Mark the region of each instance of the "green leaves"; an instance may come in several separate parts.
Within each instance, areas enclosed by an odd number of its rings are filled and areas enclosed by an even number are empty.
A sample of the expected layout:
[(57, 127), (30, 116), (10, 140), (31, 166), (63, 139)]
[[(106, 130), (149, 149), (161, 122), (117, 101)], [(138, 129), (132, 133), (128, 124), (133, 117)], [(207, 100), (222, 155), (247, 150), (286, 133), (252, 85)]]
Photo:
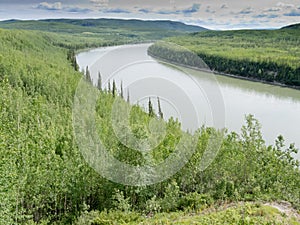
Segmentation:
[[(284, 84), (294, 86), (300, 86), (300, 69), (299, 64), (300, 52), (299, 48), (300, 38), (300, 33), (299, 29), (291, 30), (274, 30), (270, 31), (264, 30), (259, 31), (255, 30), (225, 31), (208, 31), (165, 39), (165, 42), (157, 42), (149, 48), (149, 52), (156, 57), (170, 61), (174, 63), (179, 63), (188, 66), (203, 67), (200, 62), (202, 59), (212, 71), (216, 71), (221, 73), (237, 75), (249, 79), (253, 79)], [(187, 54), (188, 50), (200, 57), (191, 57), (191, 53)]]
[[(297, 151), (293, 145), (286, 147), (283, 137), (279, 136), (274, 146), (266, 146), (262, 138), (258, 121), (252, 115), (246, 116), (246, 124), (242, 127), (241, 134), (234, 133), (224, 134), (212, 128), (202, 127), (194, 136), (183, 132), (178, 121), (172, 118), (168, 121), (163, 121), (163, 109), (158, 108), (159, 118), (156, 118), (151, 101), (149, 101), (149, 111), (145, 112), (138, 106), (130, 106), (118, 94), (116, 86), (113, 82), (110, 92), (95, 90), (95, 98), (99, 97), (96, 106), (96, 119), (92, 122), (108, 152), (121, 161), (140, 168), (144, 166), (149, 169), (124, 178), (128, 180), (135, 180), (152, 175), (154, 165), (163, 165), (164, 161), (174, 152), (182, 137), (190, 137), (180, 145), (182, 152), (178, 157), (182, 161), (186, 160), (186, 156), (195, 147), (192, 157), (183, 168), (169, 180), (148, 186), (132, 187), (111, 182), (103, 178), (86, 163), (76, 144), (73, 132), (71, 107), (76, 86), (82, 74), (76, 72), (73, 64), (74, 56), (72, 51), (66, 58), (66, 50), (51, 45), (43, 34), (33, 32), (15, 31), (0, 31), (0, 45), (1, 51), (0, 64), (0, 224), (24, 224), (30, 221), (43, 222), (71, 223), (81, 212), (88, 210), (118, 209), (127, 212), (125, 216), (119, 212), (112, 213), (119, 218), (127, 220), (142, 221), (138, 214), (129, 212), (133, 210), (150, 213), (183, 209), (197, 209), (216, 201), (270, 198), (289, 201), (300, 208), (299, 195), (300, 180), (298, 162), (291, 157)], [(223, 141), (222, 146), (215, 159), (205, 170), (201, 169), (204, 152), (211, 138)], [(118, 137), (112, 125), (112, 109), (115, 101), (120, 101), (129, 117), (126, 121), (121, 117), (116, 122), (120, 129)], [(134, 138), (142, 140), (141, 144), (153, 146), (150, 150), (142, 152), (132, 147), (126, 135), (129, 128)], [(103, 211), (96, 221), (101, 222), (114, 218)], [(239, 222), (240, 215), (235, 212), (227, 212), (223, 217), (234, 216)], [(214, 143), (210, 143), (209, 148), (214, 148)], [(119, 137), (125, 137), (124, 143)], [(108, 168), (113, 172), (115, 167)], [(101, 81), (97, 85), (100, 90)]]

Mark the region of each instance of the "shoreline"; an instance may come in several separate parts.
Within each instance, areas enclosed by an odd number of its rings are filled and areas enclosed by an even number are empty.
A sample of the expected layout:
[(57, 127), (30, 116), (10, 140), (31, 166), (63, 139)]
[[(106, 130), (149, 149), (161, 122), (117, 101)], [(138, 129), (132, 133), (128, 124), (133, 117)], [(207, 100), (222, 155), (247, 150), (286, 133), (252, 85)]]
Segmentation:
[(148, 51), (147, 50), (147, 54), (155, 59), (156, 59), (162, 62), (169, 63), (174, 65), (179, 66), (186, 68), (203, 72), (211, 73), (220, 76), (224, 76), (242, 80), (252, 81), (253, 82), (257, 82), (270, 85), (277, 86), (284, 88), (289, 88), (300, 91), (300, 86), (293, 86), (280, 83), (272, 82), (270, 82), (249, 77), (245, 77), (237, 75), (224, 73), (223, 72), (215, 71), (207, 69), (203, 69), (198, 67), (188, 66), (190, 65), (183, 64), (166, 59), (155, 55)]

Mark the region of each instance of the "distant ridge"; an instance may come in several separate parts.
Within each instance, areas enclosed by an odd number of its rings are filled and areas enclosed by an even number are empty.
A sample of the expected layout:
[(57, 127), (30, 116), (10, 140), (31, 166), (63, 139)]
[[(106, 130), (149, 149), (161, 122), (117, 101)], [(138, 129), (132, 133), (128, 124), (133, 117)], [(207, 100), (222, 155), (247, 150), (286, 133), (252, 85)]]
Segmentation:
[(44, 30), (51, 31), (51, 27), (48, 25), (56, 25), (56, 33), (57, 31), (57, 25), (68, 25), (71, 29), (76, 27), (97, 28), (121, 28), (140, 31), (143, 30), (164, 30), (186, 32), (197, 32), (207, 30), (206, 28), (198, 26), (192, 25), (187, 25), (181, 22), (166, 20), (154, 20), (120, 19), (111, 19), (102, 18), (98, 19), (55, 19), (31, 20), (9, 20), (0, 22), (0, 27), (10, 29), (14, 28), (17, 29), (23, 29)]
[(298, 24), (294, 24), (282, 27), (281, 29), (300, 29), (300, 23), (296, 23)]

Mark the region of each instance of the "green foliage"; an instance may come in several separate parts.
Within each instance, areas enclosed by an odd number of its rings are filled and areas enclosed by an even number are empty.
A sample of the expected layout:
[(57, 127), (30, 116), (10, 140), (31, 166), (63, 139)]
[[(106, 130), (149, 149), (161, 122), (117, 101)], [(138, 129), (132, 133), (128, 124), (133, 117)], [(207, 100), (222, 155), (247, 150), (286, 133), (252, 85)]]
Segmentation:
[(98, 72), (98, 74), (97, 87), (99, 91), (102, 91), (102, 77), (100, 72)]
[(50, 20), (28, 21), (20, 21), (16, 20), (2, 21), (0, 23), (0, 28), (11, 29), (35, 30), (47, 32), (47, 40), (57, 46), (64, 47), (71, 49), (80, 49), (97, 47), (102, 46), (106, 46), (145, 42), (162, 39), (162, 38), (180, 35), (192, 32), (207, 30), (197, 26), (186, 25), (180, 22), (166, 21), (153, 21), (131, 20), (109, 19), (48, 19)]
[(158, 96), (157, 100), (158, 108), (158, 115), (160, 119), (163, 119), (163, 112), (161, 106), (160, 100)]
[(294, 24), (286, 26), (280, 29), (300, 29), (300, 23), (296, 23), (298, 24)]
[(164, 196), (161, 201), (161, 204), (162, 210), (166, 212), (175, 211), (179, 208), (179, 207), (180, 187), (177, 184), (175, 180), (174, 180), (169, 183), (164, 192)]
[(113, 207), (118, 210), (126, 212), (128, 212), (130, 211), (132, 207), (129, 202), (130, 199), (124, 197), (124, 193), (122, 191), (116, 190), (115, 189), (115, 193), (112, 197), (113, 201)]
[(197, 60), (185, 48), (197, 55), (207, 64), (212, 71), (216, 71), (221, 73), (237, 75), (241, 77), (295, 86), (300, 86), (299, 48), (300, 44), (300, 29), (283, 29), (281, 30), (259, 30), (221, 31), (208, 31), (165, 39), (166, 43), (159, 42), (149, 48), (149, 52), (153, 55), (166, 60), (173, 62), (195, 67), (203, 68), (197, 64)]
[(154, 117), (155, 115), (154, 109), (151, 101), (151, 98), (149, 98), (148, 103), (148, 114), (150, 117)]
[[(53, 40), (54, 36), (38, 32), (0, 30), (0, 175), (0, 224), (31, 224), (35, 223), (70, 224), (78, 217), (83, 224), (113, 224), (114, 222), (135, 224), (144, 220), (139, 213), (150, 215), (155, 213), (182, 210), (198, 210), (219, 201), (232, 201), (262, 199), (287, 200), (299, 209), (300, 178), (299, 163), (291, 157), (296, 150), (292, 144), (286, 148), (283, 137), (279, 137), (274, 146), (266, 146), (261, 136), (259, 123), (251, 116), (247, 116), (241, 134), (227, 133), (223, 136), (216, 129), (202, 127), (197, 132), (196, 149), (188, 163), (170, 179), (160, 183), (147, 186), (131, 187), (111, 182), (103, 178), (87, 165), (80, 153), (73, 134), (72, 117), (72, 108), (73, 98), (78, 82), (84, 76), (76, 71), (70, 60), (73, 56), (70, 50), (58, 47)], [(105, 90), (100, 92), (96, 107), (96, 127), (100, 138), (109, 153), (121, 161), (134, 166), (152, 166), (161, 163), (171, 155), (183, 135), (192, 135), (182, 132), (179, 121), (172, 119), (168, 121), (157, 120), (137, 106), (131, 106), (127, 125), (124, 120), (119, 123), (121, 129), (130, 129), (135, 137), (142, 141), (137, 144), (144, 144), (146, 140), (156, 141), (157, 137), (151, 132), (150, 125), (157, 129), (164, 126), (166, 130), (165, 136), (151, 151), (141, 152), (120, 141), (116, 135), (111, 123), (113, 103), (118, 100), (125, 109), (130, 106), (118, 94), (116, 87), (113, 87), (115, 95)], [(223, 143), (215, 160), (205, 171), (201, 170), (201, 159), (208, 145), (210, 137), (223, 137)], [(205, 221), (230, 221), (242, 221), (240, 213), (234, 211), (229, 211), (224, 213), (209, 215), (197, 219)], [(180, 218), (176, 213), (154, 215), (153, 223), (169, 223), (175, 219), (187, 223), (190, 219)], [(258, 223), (264, 220), (249, 213), (250, 220)], [(192, 143), (184, 143), (183, 147), (188, 150)], [(125, 179), (137, 179), (129, 176)], [(142, 177), (148, 174), (137, 174)]]
[(90, 71), (89, 70), (88, 66), (86, 66), (85, 74), (85, 78), (88, 83), (93, 84), (93, 83)]
[(191, 192), (187, 194), (180, 199), (180, 207), (183, 209), (191, 211), (191, 210), (194, 211), (202, 210), (206, 208), (211, 205), (212, 205), (213, 201), (212, 197), (211, 197), (208, 195), (204, 194), (200, 194), (196, 192)]
[[(86, 166), (80, 155), (75, 144), (73, 136), (71, 110), (72, 100), (77, 83), (81, 75), (75, 72), (66, 57), (68, 51), (53, 46), (44, 38), (44, 34), (33, 32), (10, 31), (0, 30), (0, 46), (1, 50), (0, 65), (0, 89), (1, 93), (0, 106), (0, 156), (0, 172), (1, 224), (22, 224), (31, 219), (36, 222), (60, 220), (64, 217), (71, 218), (77, 214), (85, 201), (92, 203), (90, 196), (94, 188), (85, 189), (97, 176), (91, 169)], [(91, 179), (90, 174), (96, 175)]]
[[(277, 225), (292, 224), (299, 225), (300, 223), (293, 217), (288, 217), (279, 212), (278, 210), (272, 207), (259, 204), (249, 203), (244, 204), (235, 204), (221, 207), (209, 208), (200, 212), (189, 212), (185, 213), (181, 212), (167, 213), (159, 213), (151, 217), (145, 217), (134, 212), (126, 213), (118, 211), (97, 213), (93, 212), (84, 216), (86, 223), (80, 223), (84, 225), (121, 224), (195, 224), (220, 225), (227, 224), (229, 225), (234, 224), (249, 225), (254, 224), (271, 225), (269, 224)], [(81, 221), (84, 221), (81, 216)]]

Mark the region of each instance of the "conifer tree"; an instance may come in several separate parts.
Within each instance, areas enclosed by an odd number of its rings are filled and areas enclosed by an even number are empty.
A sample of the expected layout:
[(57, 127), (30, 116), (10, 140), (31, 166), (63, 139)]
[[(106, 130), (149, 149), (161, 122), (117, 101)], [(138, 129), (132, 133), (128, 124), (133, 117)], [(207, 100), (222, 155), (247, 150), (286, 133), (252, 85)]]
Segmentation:
[(92, 80), (90, 72), (88, 66), (86, 66), (85, 77), (87, 82), (91, 83), (92, 85)]
[(123, 87), (123, 82), (121, 80), (120, 90), (120, 94), (121, 98), (124, 98)]
[(130, 94), (128, 89), (127, 94), (127, 102), (130, 103)]
[(108, 93), (111, 93), (111, 84), (109, 79), (108, 84)]
[(114, 98), (115, 96), (116, 98), (116, 92), (117, 92), (115, 80), (113, 80), (112, 93)]
[(98, 72), (98, 79), (97, 86), (98, 90), (102, 91), (102, 79), (101, 74), (102, 73)]
[(79, 71), (79, 66), (77, 62), (76, 58), (75, 56), (72, 62), (73, 68), (74, 66), (75, 71)]
[(150, 96), (149, 98), (148, 105), (148, 112), (149, 116), (154, 117), (155, 115), (153, 107)]
[(161, 107), (160, 101), (159, 97), (157, 97), (158, 105), (158, 112), (159, 118), (163, 119), (163, 113)]

